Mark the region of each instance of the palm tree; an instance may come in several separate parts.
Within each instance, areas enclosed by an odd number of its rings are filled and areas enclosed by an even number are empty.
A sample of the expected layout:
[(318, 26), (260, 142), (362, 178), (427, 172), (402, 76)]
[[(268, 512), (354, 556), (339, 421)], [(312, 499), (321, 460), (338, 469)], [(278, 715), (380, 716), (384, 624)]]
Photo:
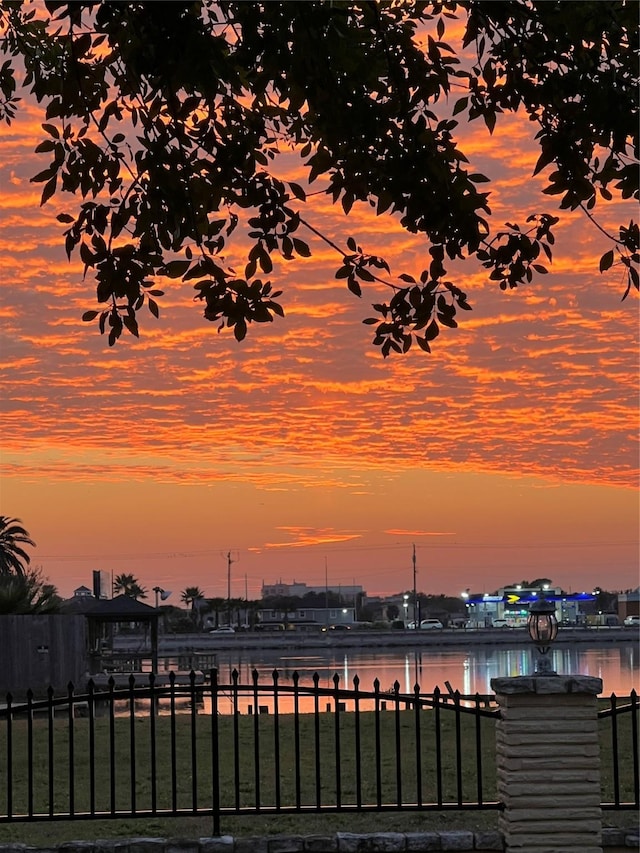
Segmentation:
[(0, 575), (14, 575), (25, 576), (26, 568), (30, 562), (30, 557), (22, 546), (26, 545), (35, 546), (35, 542), (31, 540), (27, 531), (21, 524), (21, 519), (5, 516), (0, 516)]
[(141, 599), (147, 598), (147, 589), (141, 586), (137, 581), (131, 585), (128, 595), (136, 600)]
[(183, 590), (181, 594), (181, 600), (189, 607), (193, 607), (194, 602), (202, 600), (205, 598), (204, 592), (197, 586), (193, 587), (188, 587)]
[(181, 599), (187, 606), (191, 608), (193, 621), (198, 621), (200, 614), (200, 602), (204, 602), (205, 598), (204, 592), (197, 586), (193, 587), (188, 587), (183, 590), (181, 594)]
[(220, 621), (220, 612), (225, 610), (227, 607), (227, 599), (218, 597), (216, 598), (206, 599), (210, 610), (215, 614), (215, 628), (219, 627)]
[(115, 577), (113, 585), (113, 590), (114, 594), (118, 595), (122, 594), (135, 599), (147, 597), (147, 590), (140, 585), (137, 578), (133, 574), (127, 573), (123, 573)]

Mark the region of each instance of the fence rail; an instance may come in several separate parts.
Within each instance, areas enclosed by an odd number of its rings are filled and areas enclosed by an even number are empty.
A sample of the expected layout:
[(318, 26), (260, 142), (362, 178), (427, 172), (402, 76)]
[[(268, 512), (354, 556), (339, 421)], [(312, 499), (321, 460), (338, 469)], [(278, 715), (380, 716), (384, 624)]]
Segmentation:
[[(29, 692), (25, 701), (15, 701), (9, 693), (0, 712), (0, 823), (108, 818), (143, 818), (193, 815), (212, 816), (214, 834), (218, 834), (224, 816), (288, 813), (498, 809), (494, 723), (500, 712), (492, 705), (493, 697), (438, 691), (401, 693), (398, 682), (385, 691), (376, 679), (371, 690), (363, 690), (356, 675), (352, 687), (343, 687), (336, 673), (329, 686), (321, 686), (317, 673), (310, 684), (302, 684), (297, 673), (285, 681), (275, 669), (270, 681), (261, 681), (255, 671), (249, 683), (241, 683), (236, 670), (224, 684), (213, 669), (206, 678), (192, 671), (185, 681), (175, 675), (128, 678), (125, 687), (112, 676), (103, 687), (92, 681), (80, 692), (71, 683), (63, 694), (51, 690), (41, 700)], [(634, 691), (628, 704), (621, 704), (614, 695), (601, 713), (603, 752), (611, 756), (611, 778), (604, 808), (638, 808), (637, 696)]]
[(316, 674), (312, 684), (302, 685), (296, 672), (286, 684), (275, 669), (270, 683), (260, 681), (255, 671), (251, 683), (240, 683), (235, 671), (228, 683), (220, 683), (215, 669), (205, 681), (192, 672), (185, 685), (172, 673), (161, 682), (152, 674), (138, 684), (133, 675), (124, 689), (111, 677), (104, 691), (90, 681), (86, 690), (78, 693), (71, 684), (61, 696), (50, 689), (45, 699), (36, 699), (30, 691), (25, 702), (15, 703), (10, 694), (0, 713), (0, 822), (191, 815), (212, 815), (215, 833), (224, 815), (312, 812), (500, 808), (495, 796), (495, 758), (491, 725), (499, 711), (487, 707), (488, 697), (421, 693), (417, 685), (412, 693), (402, 694), (397, 682), (390, 691), (382, 691), (377, 680), (370, 691), (362, 690), (357, 676), (348, 690), (336, 674), (330, 687), (322, 687)]
[[(601, 773), (606, 784), (605, 789), (612, 799), (602, 803), (602, 809), (632, 809), (637, 811), (640, 807), (639, 741), (638, 736), (638, 695), (634, 689), (624, 704), (619, 704), (619, 698), (614, 694), (604, 701), (609, 705), (598, 712), (598, 717), (601, 722)], [(610, 726), (610, 731), (606, 731), (606, 725)]]

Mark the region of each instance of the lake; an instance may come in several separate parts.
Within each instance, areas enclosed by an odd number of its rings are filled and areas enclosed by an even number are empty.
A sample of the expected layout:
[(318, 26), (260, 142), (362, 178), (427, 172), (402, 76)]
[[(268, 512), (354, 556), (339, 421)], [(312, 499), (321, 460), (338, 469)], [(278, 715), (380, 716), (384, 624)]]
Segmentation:
[[(257, 669), (261, 681), (269, 682), (274, 669), (278, 670), (280, 684), (290, 684), (293, 672), (298, 671), (301, 684), (311, 684), (314, 673), (318, 672), (320, 687), (334, 687), (333, 676), (338, 673), (341, 687), (352, 688), (354, 676), (359, 676), (361, 690), (371, 690), (375, 679), (379, 680), (381, 690), (391, 690), (397, 679), (402, 693), (413, 692), (415, 683), (419, 684), (422, 692), (429, 693), (437, 686), (446, 692), (445, 681), (463, 694), (491, 693), (490, 679), (499, 676), (531, 675), (535, 668), (531, 648), (527, 646), (512, 648), (486, 646), (452, 648), (391, 649), (376, 651), (369, 649), (309, 649), (296, 652), (287, 648), (281, 655), (277, 649), (221, 651), (217, 654), (219, 680), (227, 682), (234, 668), (240, 672), (240, 682), (250, 682), (252, 670)], [(604, 694), (628, 695), (632, 689), (639, 690), (640, 649), (638, 643), (625, 642), (592, 647), (564, 645), (552, 650), (553, 668), (560, 674), (580, 674), (603, 678)]]

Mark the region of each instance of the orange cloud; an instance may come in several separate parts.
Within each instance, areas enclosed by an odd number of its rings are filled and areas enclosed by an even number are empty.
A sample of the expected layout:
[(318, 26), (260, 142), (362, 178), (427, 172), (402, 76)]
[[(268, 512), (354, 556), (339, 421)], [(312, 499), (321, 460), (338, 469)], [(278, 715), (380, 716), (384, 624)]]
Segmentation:
[(425, 536), (429, 537), (432, 536), (436, 537), (443, 536), (453, 536), (457, 534), (450, 532), (440, 532), (436, 531), (414, 530), (390, 529), (384, 531), (387, 535), (396, 536), (421, 537)]
[(292, 537), (292, 541), (282, 542), (266, 542), (264, 548), (296, 548), (344, 542), (355, 540), (361, 537), (362, 533), (347, 533), (341, 532), (331, 529), (319, 529), (287, 527), (280, 527), (276, 529), (283, 531), (287, 535)]
[[(558, 546), (549, 558), (558, 573), (605, 569), (616, 577), (637, 577), (637, 304), (633, 295), (623, 304), (619, 268), (598, 274), (598, 258), (610, 245), (579, 213), (562, 213), (550, 273), (513, 292), (503, 294), (477, 265), (449, 263), (451, 279), (468, 291), (474, 310), (459, 316), (460, 328), (442, 332), (429, 356), (416, 351), (384, 361), (371, 345), (372, 330), (361, 321), (372, 314), (371, 303), (388, 300), (391, 291), (382, 285), (366, 286), (359, 300), (334, 278), (340, 255), (308, 234), (314, 257), (290, 264), (276, 258), (270, 278), (279, 290), (287, 318), (252, 328), (242, 345), (203, 318), (190, 286), (164, 281), (160, 321), (143, 313), (140, 340), (126, 334), (114, 350), (80, 314), (95, 304), (95, 286), (76, 257), (68, 264), (55, 215), (73, 201), (61, 197), (40, 208), (40, 189), (28, 182), (45, 158), (32, 155), (41, 117), (37, 106), (27, 104), (1, 147), (0, 316), (3, 322), (0, 376), (3, 417), (3, 510), (22, 518), (45, 554), (74, 555), (76, 540), (88, 531), (97, 543), (114, 517), (143, 573), (153, 572), (140, 554), (205, 552), (212, 542), (254, 554), (253, 578), (310, 573), (305, 548), (335, 549), (344, 559), (340, 572), (375, 578), (377, 589), (398, 589), (398, 562), (387, 554), (388, 536), (400, 538), (406, 565), (410, 538), (437, 552), (438, 570), (429, 583), (455, 588), (473, 572), (494, 579), (541, 560), (532, 540), (582, 544), (572, 552)], [(465, 129), (463, 147), (471, 158), (470, 170), (482, 169), (497, 180), (490, 187), (496, 226), (554, 206), (556, 200), (538, 195), (545, 177), (530, 178), (537, 154), (529, 142), (530, 124), (521, 117), (503, 117), (491, 138), (478, 123)], [(365, 250), (386, 256), (393, 272), (419, 273), (430, 262), (425, 239), (400, 230), (396, 217), (377, 217), (367, 204), (356, 205), (348, 218), (322, 195), (313, 196), (307, 217), (340, 246), (352, 234)], [(606, 229), (637, 214), (627, 203), (597, 209)], [(230, 246), (224, 262), (243, 265), (247, 243), (240, 238)], [(293, 180), (303, 181), (301, 162), (293, 154), (282, 167)], [(194, 569), (193, 583), (208, 584), (212, 561)], [(114, 549), (83, 548), (76, 554), (114, 556)], [(507, 535), (513, 548), (507, 562), (499, 547)], [(76, 576), (63, 562), (54, 565), (62, 578)]]

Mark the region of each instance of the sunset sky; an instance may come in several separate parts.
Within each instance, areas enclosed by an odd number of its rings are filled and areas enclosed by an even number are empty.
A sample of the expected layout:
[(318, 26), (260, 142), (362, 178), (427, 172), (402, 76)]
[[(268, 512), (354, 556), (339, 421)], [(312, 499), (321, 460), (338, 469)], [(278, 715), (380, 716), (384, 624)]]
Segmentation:
[[(551, 274), (505, 295), (473, 265), (459, 268), (456, 282), (467, 291), (474, 310), (461, 316), (461, 328), (441, 334), (430, 356), (417, 350), (384, 360), (371, 345), (371, 329), (361, 324), (381, 294), (374, 289), (359, 300), (333, 277), (339, 257), (307, 233), (314, 257), (289, 263), (274, 258), (273, 283), (283, 290), (284, 320), (251, 328), (243, 344), (204, 320), (189, 286), (166, 281), (160, 319), (143, 316), (140, 341), (126, 334), (112, 350), (93, 324), (81, 323), (82, 312), (95, 307), (94, 285), (76, 256), (67, 262), (57, 213), (74, 210), (73, 199), (56, 196), (41, 209), (40, 188), (28, 179), (48, 164), (48, 155), (33, 155), (43, 119), (39, 105), (25, 102), (13, 126), (0, 128), (0, 273), (2, 445), (1, 514), (20, 518), (37, 544), (31, 556), (64, 596), (91, 580), (91, 570), (134, 573), (148, 590), (157, 585), (175, 592), (197, 584), (210, 596), (226, 596), (228, 552), (232, 558), (232, 595), (259, 598), (262, 582), (359, 583), (371, 594), (393, 593), (412, 587), (412, 545), (416, 546), (419, 590), (429, 593), (493, 590), (507, 583), (544, 576), (569, 590), (625, 589), (638, 586), (638, 295), (621, 302), (623, 283), (618, 266), (600, 275), (597, 260), (611, 245), (583, 216), (562, 214)], [(523, 220), (529, 212), (555, 211), (553, 198), (538, 195), (545, 176), (531, 177), (537, 154), (529, 141), (532, 125), (523, 117), (502, 118), (492, 138), (479, 123), (464, 132), (472, 166), (494, 177), (490, 199), (494, 223)], [(320, 196), (314, 196), (304, 216), (339, 244), (352, 235), (366, 250), (386, 256), (394, 273), (418, 274), (426, 265), (426, 242), (361, 206), (347, 218)], [(619, 203), (596, 209), (605, 228), (636, 217), (636, 205)], [(300, 181), (300, 165), (289, 161), (287, 175)]]

